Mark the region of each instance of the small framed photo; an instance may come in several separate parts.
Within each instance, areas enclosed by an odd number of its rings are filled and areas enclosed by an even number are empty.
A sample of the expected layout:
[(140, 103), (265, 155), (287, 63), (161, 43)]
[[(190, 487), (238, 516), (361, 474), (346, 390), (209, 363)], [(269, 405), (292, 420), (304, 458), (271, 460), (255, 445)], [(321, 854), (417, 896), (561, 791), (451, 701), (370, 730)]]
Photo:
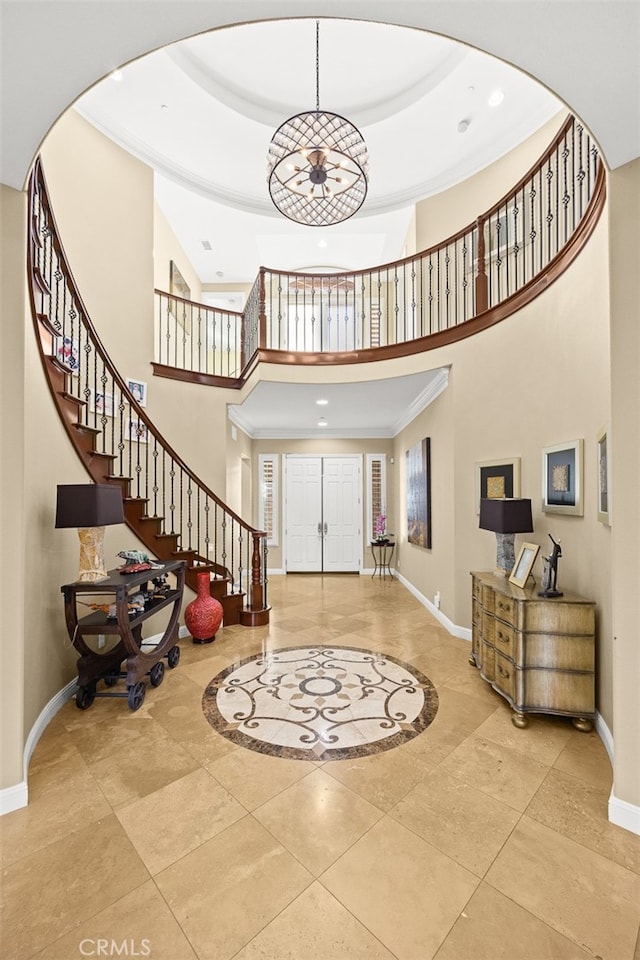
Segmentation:
[(148, 427), (143, 421), (136, 418), (137, 419), (128, 419), (126, 422), (126, 437), (133, 443), (148, 443)]
[(141, 407), (147, 407), (147, 383), (136, 379), (127, 378), (126, 382), (129, 390), (133, 397)]
[(516, 457), (502, 460), (482, 461), (476, 463), (476, 513), (480, 513), (480, 499), (520, 498), (520, 458)]
[(80, 364), (80, 351), (78, 341), (69, 337), (65, 336), (56, 338), (55, 352), (55, 356), (59, 363), (73, 373), (78, 373)]
[(583, 439), (554, 445), (543, 449), (542, 468), (542, 512), (579, 516), (583, 516)]
[(539, 545), (525, 542), (521, 546), (508, 582), (524, 589), (540, 549)]
[(108, 392), (92, 391), (90, 401), (90, 411), (94, 412), (100, 416), (115, 417), (117, 410), (117, 406), (115, 398), (113, 394)]
[(597, 438), (598, 478), (597, 488), (598, 494), (598, 504), (597, 513), (599, 521), (608, 525), (610, 524), (610, 498), (609, 467), (608, 446), (607, 433), (604, 428), (599, 434)]

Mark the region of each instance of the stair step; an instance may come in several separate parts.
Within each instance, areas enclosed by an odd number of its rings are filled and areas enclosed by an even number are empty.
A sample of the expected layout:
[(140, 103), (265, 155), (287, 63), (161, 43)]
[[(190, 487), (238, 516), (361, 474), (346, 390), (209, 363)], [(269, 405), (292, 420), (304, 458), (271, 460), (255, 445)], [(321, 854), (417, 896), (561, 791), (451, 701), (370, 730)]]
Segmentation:
[(102, 429), (93, 427), (82, 423), (78, 422), (73, 425), (75, 429), (82, 433), (88, 434), (94, 437), (102, 434)]
[(76, 404), (80, 410), (86, 406), (86, 400), (74, 395), (67, 392), (68, 391), (63, 391), (60, 395), (62, 399), (70, 403)]
[(55, 328), (49, 319), (48, 315), (41, 313), (37, 313), (36, 316), (39, 323), (54, 337), (60, 337), (60, 331)]
[(40, 269), (36, 267), (33, 271), (33, 277), (38, 287), (44, 295), (51, 296), (51, 290)]

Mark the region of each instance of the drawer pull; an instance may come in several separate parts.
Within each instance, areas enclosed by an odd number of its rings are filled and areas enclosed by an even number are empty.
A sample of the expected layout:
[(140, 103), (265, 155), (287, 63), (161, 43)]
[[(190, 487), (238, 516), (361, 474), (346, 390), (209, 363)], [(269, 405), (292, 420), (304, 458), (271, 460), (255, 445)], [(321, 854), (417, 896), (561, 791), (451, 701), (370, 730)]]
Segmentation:
[(497, 670), (501, 678), (505, 679), (509, 679), (510, 678), (510, 674), (509, 672), (504, 670), (500, 664), (497, 665)]
[(498, 641), (505, 645), (509, 645), (509, 641), (510, 639), (508, 635), (504, 635), (501, 631), (498, 631), (498, 633), (497, 637)]

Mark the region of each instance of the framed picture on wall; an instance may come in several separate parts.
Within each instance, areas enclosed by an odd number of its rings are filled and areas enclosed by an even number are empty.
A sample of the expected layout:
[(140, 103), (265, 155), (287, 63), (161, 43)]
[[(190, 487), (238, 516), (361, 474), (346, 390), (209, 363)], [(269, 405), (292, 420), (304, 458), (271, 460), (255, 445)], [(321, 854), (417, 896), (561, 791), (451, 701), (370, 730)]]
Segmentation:
[(113, 394), (108, 392), (92, 391), (90, 399), (90, 411), (94, 412), (100, 416), (111, 417), (115, 417), (117, 412), (116, 400)]
[(610, 500), (609, 463), (607, 433), (606, 428), (600, 431), (597, 440), (597, 480), (598, 502), (597, 513), (599, 521), (610, 525)]
[(136, 400), (141, 407), (147, 407), (147, 383), (133, 378), (127, 378), (126, 380), (127, 386), (134, 399)]
[(542, 460), (542, 512), (579, 516), (583, 516), (583, 439), (549, 446), (543, 449)]
[(499, 459), (476, 462), (476, 486), (475, 493), (476, 513), (480, 513), (480, 499), (520, 498), (520, 457)]
[(141, 420), (132, 418), (127, 420), (125, 426), (126, 436), (131, 443), (148, 443), (148, 430), (147, 425)]
[(431, 515), (430, 438), (425, 438), (406, 452), (406, 480), (407, 520), (408, 542), (429, 549), (432, 542)]

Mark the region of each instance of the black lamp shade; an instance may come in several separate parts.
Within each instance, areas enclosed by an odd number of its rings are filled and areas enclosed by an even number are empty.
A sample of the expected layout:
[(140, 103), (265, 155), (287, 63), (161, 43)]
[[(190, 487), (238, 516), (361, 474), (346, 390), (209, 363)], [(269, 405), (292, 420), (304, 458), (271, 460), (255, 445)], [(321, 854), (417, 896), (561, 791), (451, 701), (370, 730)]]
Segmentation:
[(496, 533), (513, 534), (533, 531), (531, 499), (514, 499), (510, 498), (500, 499), (482, 498), (480, 502), (480, 514), (479, 527)]
[(122, 493), (120, 487), (103, 484), (72, 484), (70, 485), (58, 485), (55, 528), (89, 528), (125, 523), (123, 510)]

